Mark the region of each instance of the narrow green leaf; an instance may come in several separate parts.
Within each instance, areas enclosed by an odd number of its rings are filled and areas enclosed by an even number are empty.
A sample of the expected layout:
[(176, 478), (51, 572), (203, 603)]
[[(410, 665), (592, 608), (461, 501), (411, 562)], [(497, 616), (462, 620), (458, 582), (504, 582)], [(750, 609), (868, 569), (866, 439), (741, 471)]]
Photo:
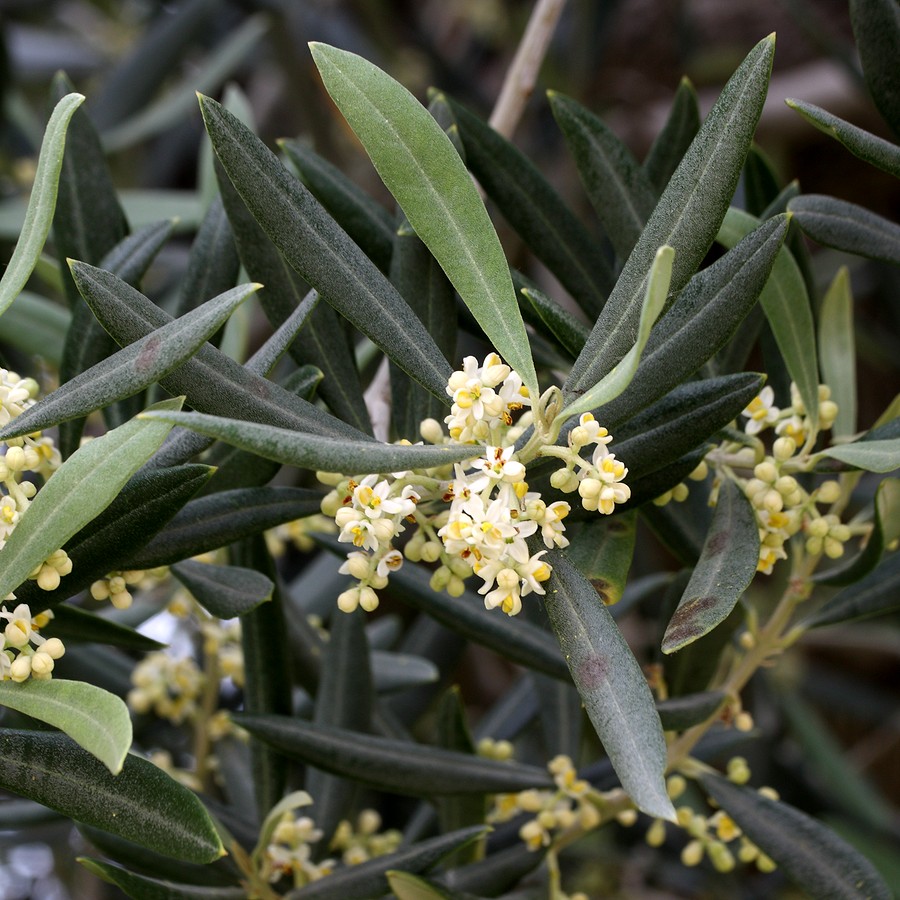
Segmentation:
[(406, 469), (439, 467), (471, 457), (473, 448), (469, 446), (394, 445), (301, 433), (283, 428), (198, 413), (160, 413), (147, 411), (148, 418), (165, 417), (170, 424), (183, 426), (278, 462), (303, 468), (333, 472), (367, 473), (390, 472)]
[(627, 418), (679, 385), (696, 372), (720, 350), (737, 331), (755, 303), (766, 282), (787, 231), (786, 217), (779, 217), (765, 222), (745, 237), (719, 260), (696, 274), (653, 328), (636, 373), (628, 387), (614, 400), (606, 404), (599, 415), (605, 424)]
[(375, 690), (380, 696), (426, 685), (432, 685), (440, 681), (440, 670), (431, 660), (421, 656), (376, 649), (372, 649), (371, 658), (372, 677)]
[(577, 167), (579, 175), (588, 197), (602, 223), (619, 259), (627, 260), (657, 202), (650, 181), (629, 150), (600, 119), (574, 100), (550, 90), (548, 96), (551, 109)]
[(226, 546), (241, 539), (284, 523), (320, 512), (322, 495), (312, 490), (280, 486), (246, 488), (219, 492), (190, 501), (163, 530), (129, 559), (131, 568), (146, 569), (172, 564), (184, 559)]
[(3, 789), (35, 801), (74, 819), (124, 837), (140, 845), (177, 859), (200, 863), (212, 862), (224, 854), (221, 842), (209, 815), (195, 796), (151, 762), (128, 754), (120, 773), (114, 777), (103, 764), (63, 735), (34, 732), (3, 730), (0, 734), (0, 784)]
[(810, 628), (890, 613), (900, 608), (900, 554), (894, 552), (869, 574), (861, 580), (845, 588), (827, 602), (816, 612), (802, 623), (803, 627)]
[(465, 149), (465, 161), (487, 194), (533, 252), (553, 273), (590, 317), (596, 317), (614, 283), (612, 268), (599, 241), (585, 227), (533, 163), (512, 144), (466, 108), (443, 95), (438, 95), (447, 102), (456, 119)]
[(726, 699), (726, 693), (714, 690), (674, 697), (657, 703), (657, 708), (664, 731), (684, 731), (709, 719), (722, 705)]
[(531, 851), (522, 842), (517, 841), (514, 845), (506, 849), (491, 853), (484, 859), (466, 866), (451, 869), (442, 875), (442, 880), (456, 890), (477, 891), (479, 896), (498, 896), (513, 889), (527, 876), (543, 863), (544, 857), (544, 850)]
[(503, 762), (419, 744), (309, 723), (289, 716), (239, 714), (234, 720), (252, 734), (290, 757), (377, 788), (406, 795), (421, 796), (470, 793), (507, 793), (533, 787), (542, 788), (553, 784), (545, 769), (520, 763)]
[(203, 886), (180, 884), (167, 880), (152, 878), (129, 871), (120, 866), (104, 861), (82, 856), (76, 860), (87, 870), (107, 883), (117, 886), (133, 900), (246, 900), (246, 889), (242, 887)]
[(304, 184), (342, 227), (382, 271), (387, 271), (390, 264), (395, 231), (392, 219), (388, 212), (337, 168), (300, 141), (285, 140), (278, 143)]
[(394, 853), (374, 858), (358, 865), (351, 866), (288, 894), (286, 900), (363, 900), (384, 895), (391, 890), (386, 873), (397, 870), (412, 873), (427, 871), (450, 854), (483, 837), (487, 830), (484, 826), (463, 829), (406, 847)]
[(494, 650), (511, 661), (562, 680), (569, 680), (568, 670), (555, 642), (544, 630), (524, 620), (514, 621), (484, 607), (483, 598), (469, 590), (461, 598), (452, 598), (445, 594), (434, 591), (429, 585), (430, 572), (418, 566), (406, 565), (391, 576), (391, 589), (405, 602), (421, 610), (446, 627), (474, 642)]
[[(252, 420), (313, 433), (361, 439), (363, 435), (355, 429), (235, 362), (211, 346), (204, 345), (191, 359), (160, 382), (164, 388), (174, 395), (184, 393), (191, 407), (206, 413), (226, 415), (238, 414)], [(171, 321), (170, 317), (142, 294), (109, 272), (84, 265), (81, 270), (82, 284), (95, 315), (121, 346), (126, 346)]]
[(699, 266), (712, 243), (735, 189), (765, 97), (774, 51), (774, 37), (768, 37), (755, 47), (729, 81), (678, 167), (626, 263), (615, 287), (592, 331), (591, 337), (575, 364), (564, 386), (567, 397), (574, 397), (596, 384), (630, 349), (640, 316), (642, 300), (658, 248), (670, 244), (677, 254), (669, 290), (679, 292)]
[(108, 616), (91, 612), (70, 604), (59, 604), (54, 610), (53, 619), (41, 630), (44, 637), (58, 637), (66, 643), (97, 643), (140, 652), (145, 652), (164, 649), (165, 645), (144, 635), (132, 628), (118, 623)]
[(61, 362), (66, 333), (72, 320), (71, 313), (61, 305), (38, 295), (23, 290), (0, 319), (0, 341), (17, 349), (29, 357), (40, 356), (51, 366), (58, 369)]
[(892, 893), (869, 861), (822, 824), (783, 802), (770, 799), (749, 787), (734, 785), (726, 779), (712, 773), (703, 773), (699, 780), (711, 797), (733, 818), (749, 839), (769, 855), (795, 884), (815, 898), (834, 900), (858, 900), (861, 896), (873, 900), (890, 900)]
[(634, 552), (636, 533), (636, 518), (634, 514), (626, 514), (614, 518), (575, 523), (567, 531), (570, 543), (565, 553), (578, 571), (588, 578), (604, 604), (608, 606), (618, 603), (623, 595)]
[[(782, 247), (775, 260), (770, 277), (760, 295), (759, 299), (791, 377), (798, 389), (810, 416), (817, 420), (818, 410), (818, 371), (814, 325), (808, 295), (802, 274), (789, 249)], [(759, 219), (733, 207), (728, 210), (716, 239), (726, 247), (732, 248), (746, 235), (759, 226)]]
[(537, 379), (503, 250), (480, 196), (455, 148), (438, 124), (407, 90), (371, 63), (358, 56), (321, 43), (311, 43), (310, 50), (327, 90), (367, 151), (379, 175), (398, 202), (416, 232), (440, 264), (498, 353), (521, 377), (533, 396), (538, 396)]
[[(234, 310), (258, 289), (261, 285), (241, 285), (211, 300), (113, 354), (70, 380), (0, 429), (0, 440), (39, 431), (68, 420), (84, 416), (117, 400), (131, 396), (160, 380), (193, 355), (224, 323)], [(81, 264), (74, 262), (70, 266), (76, 282), (80, 284)]]
[(62, 164), (67, 127), (75, 111), (85, 99), (80, 93), (69, 94), (57, 103), (47, 125), (36, 169), (34, 182), (21, 232), (9, 262), (0, 279), (0, 315), (9, 306), (24, 287), (37, 262), (51, 227), (56, 203), (59, 176)]
[(797, 112), (807, 121), (821, 131), (832, 136), (857, 157), (900, 179), (900, 147), (889, 141), (879, 137), (840, 118), (817, 106), (797, 99), (787, 98), (785, 103)]
[(534, 286), (520, 288), (521, 293), (537, 313), (541, 321), (569, 354), (574, 358), (580, 353), (590, 333), (588, 326)]
[(567, 404), (557, 418), (557, 423), (561, 423), (570, 417), (602, 406), (619, 396), (628, 386), (634, 376), (652, 329), (666, 302), (671, 281), (675, 252), (673, 248), (667, 245), (659, 248), (656, 254), (646, 281), (646, 293), (642, 304), (636, 339), (627, 354), (595, 384), (574, 401)]
[(73, 564), (73, 571), (63, 578), (59, 587), (53, 591), (44, 591), (35, 582), (27, 581), (16, 590), (18, 601), (40, 608), (52, 607), (88, 587), (96, 580), (114, 571), (130, 569), (129, 561), (209, 479), (214, 472), (209, 466), (193, 464), (169, 469), (145, 469), (132, 477), (106, 509), (72, 537), (64, 546)]
[(431, 338), (387, 279), (311, 195), (254, 134), (215, 101), (200, 96), (201, 111), (216, 154), (245, 204), (288, 263), (329, 303), (380, 347), (388, 356), (433, 393), (442, 396), (450, 370)]
[(649, 180), (658, 195), (663, 192), (680, 162), (700, 128), (700, 117), (696, 91), (688, 78), (683, 76), (677, 90), (665, 124), (655, 139), (642, 166)]
[(759, 533), (754, 511), (742, 490), (729, 478), (721, 485), (711, 527), (698, 563), (663, 638), (662, 649), (664, 653), (671, 653), (709, 632), (728, 616), (755, 575), (759, 554)]
[(753, 215), (763, 219), (763, 212), (769, 208), (776, 200), (781, 193), (780, 180), (774, 164), (758, 145), (752, 144), (746, 160), (742, 174), (746, 211)]
[(674, 820), (675, 812), (665, 790), (666, 747), (659, 719), (645, 676), (609, 613), (591, 584), (560, 552), (551, 550), (546, 558), (553, 567), (544, 604), (589, 717), (625, 790), (641, 810), (652, 816)]
[(867, 85), (880, 112), (896, 134), (900, 135), (900, 98), (898, 94), (898, 78), (896, 62), (900, 54), (900, 11), (895, 0), (851, 0), (850, 5), (851, 22)]
[(862, 440), (847, 444), (838, 445), (824, 450), (820, 455), (837, 459), (859, 469), (873, 472), (884, 473), (890, 472), (900, 468), (900, 438), (880, 440)]
[(820, 360), (823, 382), (831, 388), (831, 399), (838, 405), (838, 413), (831, 431), (837, 437), (847, 437), (856, 433), (857, 407), (856, 354), (852, 296), (848, 269), (843, 265), (838, 271), (823, 299), (819, 315), (818, 336)]
[[(0, 596), (5, 597), (22, 583), (36, 567), (110, 504), (130, 477), (159, 447), (171, 428), (169, 423), (133, 421), (84, 445), (62, 465), (38, 492), (0, 552)], [(175, 409), (181, 407), (181, 399), (156, 403), (156, 410)]]
[(273, 582), (261, 573), (241, 567), (204, 563), (188, 559), (171, 567), (173, 573), (207, 611), (217, 618), (225, 620), (244, 615), (259, 605), (272, 599)]
[(102, 258), (99, 267), (115, 274), (122, 280), (130, 284), (139, 282), (151, 264), (173, 233), (175, 222), (172, 218), (163, 218), (152, 221), (125, 237)]
[(101, 761), (114, 776), (120, 772), (132, 740), (131, 720), (127, 706), (120, 698), (96, 686), (82, 682), (53, 679), (44, 681), (31, 679), (20, 684), (10, 681), (0, 681), (0, 705), (13, 709), (60, 729), (85, 750)]
[(789, 202), (789, 211), (793, 213), (803, 232), (818, 243), (857, 255), (900, 265), (900, 226), (895, 223), (856, 204), (823, 195), (812, 194), (798, 196)]

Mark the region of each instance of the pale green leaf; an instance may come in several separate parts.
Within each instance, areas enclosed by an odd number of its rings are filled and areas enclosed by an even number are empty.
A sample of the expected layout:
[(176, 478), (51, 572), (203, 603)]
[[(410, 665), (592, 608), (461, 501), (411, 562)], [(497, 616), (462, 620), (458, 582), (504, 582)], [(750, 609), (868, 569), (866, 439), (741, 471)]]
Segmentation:
[(21, 232), (12, 255), (0, 281), (0, 315), (9, 306), (26, 284), (39, 258), (51, 226), (55, 209), (59, 178), (64, 153), (66, 132), (72, 115), (85, 99), (83, 95), (72, 92), (61, 99), (54, 109), (46, 129), (36, 169), (34, 182), (26, 210)]
[(837, 459), (854, 467), (868, 471), (882, 473), (891, 472), (900, 467), (900, 438), (879, 440), (862, 441), (834, 446), (823, 451), (822, 455)]
[(140, 416), (182, 426), (284, 464), (324, 471), (352, 473), (373, 473), (442, 466), (473, 457), (473, 447), (462, 445), (425, 446), (421, 445), (405, 446), (325, 437), (272, 426), (202, 414), (148, 410)]
[(132, 728), (128, 708), (119, 697), (91, 684), (58, 679), (42, 680), (30, 679), (20, 684), (10, 681), (0, 681), (0, 704), (56, 727), (67, 734), (78, 744), (98, 759), (115, 775), (121, 770), (132, 740)]
[[(135, 419), (84, 445), (61, 466), (38, 492), (0, 551), (0, 597), (5, 597), (27, 579), (31, 572), (111, 503), (128, 480), (160, 446), (172, 427), (170, 423), (142, 421)], [(166, 400), (150, 408), (159, 411), (180, 409), (182, 400)]]
[(699, 560), (663, 638), (662, 651), (669, 654), (706, 634), (727, 617), (751, 582), (756, 572), (759, 553), (758, 527), (753, 509), (743, 492), (734, 482), (728, 479), (721, 486), (712, 523)]
[(637, 370), (643, 350), (649, 338), (651, 330), (665, 305), (670, 286), (675, 255), (674, 249), (668, 245), (658, 248), (647, 280), (636, 340), (627, 354), (600, 381), (563, 409), (556, 419), (556, 423), (560, 424), (570, 417), (597, 408), (614, 399), (627, 388)]
[[(817, 422), (818, 410), (818, 373), (814, 323), (804, 279), (794, 258), (786, 247), (782, 247), (777, 256), (770, 277), (760, 295), (759, 299), (791, 377), (798, 389), (811, 418)], [(744, 237), (760, 225), (760, 220), (743, 211), (731, 206), (715, 239), (728, 248), (732, 248)]]
[(823, 299), (819, 315), (818, 338), (821, 371), (823, 382), (831, 388), (831, 399), (837, 404), (838, 412), (832, 427), (832, 433), (837, 437), (846, 437), (856, 434), (857, 408), (856, 354), (853, 314), (853, 300), (848, 269), (843, 265), (838, 271)]
[(327, 90), (363, 144), (381, 178), (397, 200), (413, 228), (434, 255), (502, 358), (519, 373), (534, 397), (538, 396), (537, 380), (505, 255), (482, 201), (457, 151), (439, 125), (408, 91), (374, 65), (356, 55), (321, 43), (312, 43), (310, 49)]

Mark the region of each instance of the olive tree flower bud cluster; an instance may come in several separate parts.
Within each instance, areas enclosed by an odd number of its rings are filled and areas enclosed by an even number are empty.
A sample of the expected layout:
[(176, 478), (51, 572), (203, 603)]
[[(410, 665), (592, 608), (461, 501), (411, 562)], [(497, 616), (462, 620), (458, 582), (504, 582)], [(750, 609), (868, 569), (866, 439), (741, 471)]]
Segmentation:
[[(335, 487), (323, 500), (322, 512), (333, 515), (339, 531), (338, 540), (355, 546), (340, 571), (353, 576), (358, 583), (338, 596), (338, 606), (348, 612), (360, 606), (369, 612), (378, 606), (377, 591), (387, 586), (390, 574), (400, 568), (404, 559), (438, 564), (431, 579), (432, 587), (460, 597), (466, 579), (475, 574), (483, 581), (479, 589), (487, 608), (498, 608), (509, 615), (517, 615), (528, 593), (542, 594), (552, 567), (543, 559), (548, 549), (567, 547), (564, 520), (571, 510), (567, 501), (546, 502), (526, 481), (526, 462), (537, 456), (558, 456), (566, 465), (552, 478), (553, 487), (568, 492), (578, 490), (585, 508), (607, 514), (631, 496), (624, 479), (628, 469), (606, 448), (612, 437), (589, 414), (583, 415), (564, 447), (549, 444), (536, 448), (528, 459), (520, 459), (514, 443), (533, 422), (532, 401), (519, 375), (502, 362), (496, 353), (490, 353), (480, 365), (475, 357), (466, 357), (462, 369), (451, 374), (446, 390), (453, 401), (450, 414), (444, 420), (448, 435), (437, 420), (426, 419), (419, 429), (424, 440), (433, 444), (472, 444), (473, 458), (452, 467), (347, 478), (341, 474), (319, 473), (320, 480)], [(418, 527), (401, 551), (394, 544), (410, 524)], [(531, 552), (527, 538), (539, 535), (546, 549)], [(590, 460), (583, 458), (579, 451), (591, 444), (598, 444)]]

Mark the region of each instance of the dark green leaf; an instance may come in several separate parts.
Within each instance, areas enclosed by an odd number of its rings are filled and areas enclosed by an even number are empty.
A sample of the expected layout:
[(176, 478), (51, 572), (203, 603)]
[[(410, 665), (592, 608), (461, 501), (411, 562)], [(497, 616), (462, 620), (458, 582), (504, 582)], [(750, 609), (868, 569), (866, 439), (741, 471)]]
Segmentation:
[(900, 96), (896, 63), (900, 53), (900, 11), (895, 0), (850, 0), (851, 21), (867, 85), (879, 110), (896, 134), (900, 135)]
[(234, 566), (217, 565), (188, 559), (172, 566), (172, 572), (194, 596), (201, 605), (216, 618), (225, 620), (244, 615), (261, 604), (272, 599), (273, 582), (260, 572)]
[(465, 150), (465, 160), (486, 192), (533, 252), (553, 273), (587, 313), (593, 317), (598, 314), (614, 282), (612, 270), (599, 242), (577, 218), (539, 171), (515, 146), (460, 104), (447, 100), (459, 126)]
[(142, 634), (134, 629), (118, 623), (110, 619), (69, 604), (59, 604), (54, 611), (54, 618), (41, 630), (44, 637), (58, 637), (66, 643), (98, 643), (119, 647), (123, 649), (143, 652), (162, 649), (165, 645)]
[(255, 135), (216, 102), (203, 96), (200, 106), (217, 156), (252, 214), (291, 266), (329, 302), (406, 371), (435, 394), (443, 396), (450, 369), (427, 333), (405, 302), (374, 265)]
[(788, 98), (785, 102), (815, 127), (836, 139), (854, 155), (888, 173), (900, 178), (900, 147), (844, 120), (815, 105), (796, 99)]
[(472, 827), (440, 836), (342, 870), (287, 895), (287, 900), (364, 900), (387, 893), (391, 889), (386, 876), (387, 871), (401, 870), (416, 873), (428, 870), (450, 853), (482, 837), (486, 830), (484, 827)]
[(663, 192), (680, 162), (700, 128), (700, 117), (696, 92), (688, 77), (683, 77), (677, 90), (665, 124), (655, 139), (643, 163), (643, 167), (649, 181), (658, 195)]
[(770, 37), (759, 43), (729, 81), (679, 166), (624, 267), (618, 281), (564, 387), (567, 394), (576, 396), (588, 389), (614, 367), (630, 348), (639, 318), (647, 281), (659, 247), (668, 244), (675, 248), (676, 255), (670, 291), (678, 292), (694, 273), (711, 245), (733, 194), (765, 96), (774, 52), (774, 39)]
[(537, 313), (540, 319), (567, 352), (574, 358), (580, 353), (590, 333), (589, 327), (576, 317), (534, 286), (529, 286), (521, 289), (521, 293)]
[(152, 878), (131, 872), (117, 865), (84, 856), (78, 858), (78, 862), (90, 872), (108, 883), (118, 887), (134, 900), (246, 900), (246, 890), (241, 887), (212, 886), (208, 887), (175, 883), (171, 881)]
[(277, 525), (320, 512), (321, 495), (311, 490), (278, 486), (241, 489), (220, 492), (191, 501), (173, 518), (169, 525), (130, 560), (132, 567), (142, 569), (171, 564), (225, 546), (250, 535), (264, 531)]
[(665, 789), (666, 748), (659, 718), (645, 676), (612, 618), (591, 584), (560, 552), (550, 550), (546, 561), (553, 566), (544, 604), (589, 717), (625, 790), (640, 809), (650, 815), (673, 820), (675, 813)]
[(749, 838), (777, 863), (780, 868), (802, 889), (818, 900), (856, 900), (861, 897), (877, 900), (890, 900), (892, 893), (869, 862), (830, 830), (805, 814), (782, 802), (767, 798), (751, 788), (735, 785), (712, 772), (700, 775), (700, 782), (710, 795), (734, 820)]
[(235, 715), (235, 722), (290, 757), (378, 788), (400, 794), (425, 796), (468, 793), (507, 793), (533, 787), (542, 788), (552, 785), (552, 780), (544, 769), (519, 763), (503, 762), (427, 746), (408, 741), (400, 741), (311, 723), (285, 716)]
[[(189, 404), (197, 410), (218, 415), (241, 415), (248, 419), (288, 428), (345, 438), (362, 438), (361, 433), (269, 381), (249, 371), (211, 346), (204, 345), (194, 357), (160, 383), (172, 394), (184, 393)], [(104, 326), (123, 347), (171, 321), (170, 317), (140, 293), (108, 272), (83, 266), (84, 290), (89, 290), (91, 307)]]
[[(48, 428), (61, 422), (84, 416), (117, 400), (132, 396), (165, 376), (192, 356), (200, 346), (220, 328), (235, 309), (257, 289), (259, 285), (243, 285), (232, 289), (138, 340), (77, 375), (0, 429), (0, 441)], [(70, 269), (80, 289), (82, 264), (73, 262)], [(91, 292), (88, 285), (84, 292)]]
[(858, 582), (847, 587), (825, 603), (823, 607), (802, 623), (807, 628), (843, 622), (892, 612), (900, 608), (900, 553), (894, 552), (867, 576)]
[(278, 143), (303, 183), (354, 241), (384, 273), (390, 266), (395, 230), (389, 213), (339, 170), (300, 141), (285, 140)]
[(504, 891), (512, 889), (526, 876), (533, 871), (542, 863), (544, 856), (542, 849), (531, 851), (521, 841), (509, 848), (493, 853), (478, 862), (450, 870), (443, 876), (443, 880), (454, 889), (476, 891), (483, 896), (498, 896)]
[(900, 265), (900, 226), (893, 222), (858, 205), (824, 195), (810, 194), (796, 197), (788, 204), (803, 232), (818, 243), (851, 253)]
[(198, 799), (152, 763), (132, 755), (127, 756), (121, 772), (115, 777), (96, 759), (63, 735), (3, 730), (0, 734), (0, 783), (3, 789), (39, 802), (71, 818), (123, 836), (141, 845), (177, 859), (201, 863), (212, 862), (224, 853), (220, 839), (208, 814)]
[(754, 510), (744, 493), (731, 479), (725, 479), (721, 485), (711, 527), (698, 563), (663, 638), (662, 649), (664, 653), (671, 653), (709, 632), (727, 617), (751, 582), (756, 572), (759, 555), (759, 531)]
[(574, 523), (567, 531), (570, 542), (566, 554), (575, 567), (589, 580), (605, 605), (612, 605), (618, 602), (623, 594), (634, 551), (636, 534), (636, 519), (633, 513), (612, 518)]
[(664, 731), (684, 731), (709, 719), (722, 705), (726, 698), (723, 691), (706, 691), (672, 698), (657, 703), (657, 708)]
[[(655, 205), (656, 199), (651, 183), (628, 149), (600, 119), (574, 100), (551, 90), (548, 95), (552, 112), (565, 138), (569, 150), (573, 157), (586, 192), (619, 258), (625, 261), (638, 240)], [(662, 239), (659, 245), (671, 242)]]

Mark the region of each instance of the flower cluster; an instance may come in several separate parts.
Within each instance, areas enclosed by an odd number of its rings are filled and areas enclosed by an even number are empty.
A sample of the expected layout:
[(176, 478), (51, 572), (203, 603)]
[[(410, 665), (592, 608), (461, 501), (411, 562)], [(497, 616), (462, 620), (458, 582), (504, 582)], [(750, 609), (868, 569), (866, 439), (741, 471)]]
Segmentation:
[(296, 817), (292, 811), (285, 811), (276, 825), (270, 841), (264, 850), (261, 876), (271, 883), (277, 882), (283, 877), (290, 877), (297, 889), (333, 873), (335, 863), (331, 858), (315, 864), (312, 859), (312, 847), (322, 838), (323, 833), (309, 816)]
[(587, 832), (600, 824), (602, 816), (590, 799), (590, 787), (588, 783), (578, 778), (571, 759), (563, 755), (558, 755), (547, 764), (557, 786), (557, 791), (530, 789), (514, 794), (499, 795), (495, 798), (493, 811), (488, 815), (488, 821), (507, 821), (524, 812), (531, 817), (519, 828), (519, 835), (530, 851), (536, 851), (551, 844), (555, 836), (574, 829)]
[[(744, 835), (733, 819), (723, 810), (719, 809), (708, 815), (695, 811), (691, 806), (681, 805), (676, 808), (677, 826), (688, 834), (689, 840), (680, 853), (682, 862), (687, 867), (698, 866), (706, 856), (717, 871), (728, 872), (734, 870), (737, 862), (754, 863), (761, 872), (767, 873), (775, 870), (775, 863)], [(747, 784), (751, 775), (745, 759), (736, 756), (728, 762), (727, 773), (728, 779), (737, 784)], [(656, 818), (650, 825), (645, 838), (651, 847), (661, 847), (667, 836), (666, 821)], [(672, 800), (677, 800), (686, 790), (686, 780), (678, 774), (668, 777), (667, 790)], [(778, 799), (772, 788), (760, 788), (760, 793), (773, 799)]]
[[(776, 435), (792, 438), (798, 445), (802, 446), (812, 431), (811, 422), (797, 387), (793, 382), (790, 387), (791, 395), (791, 405), (783, 410), (774, 405), (774, 392), (771, 386), (765, 386), (760, 393), (747, 407), (742, 414), (747, 420), (744, 433), (754, 436), (769, 428), (774, 428)], [(834, 422), (838, 412), (837, 404), (831, 400), (831, 389), (826, 385), (818, 385), (818, 426), (820, 430), (828, 430)]]
[(204, 680), (203, 674), (192, 657), (177, 658), (163, 651), (149, 653), (133, 670), (131, 679), (134, 686), (127, 696), (128, 705), (137, 715), (151, 712), (176, 724), (191, 720), (196, 716)]
[(18, 604), (11, 612), (4, 606), (0, 607), (0, 620), (5, 620), (6, 624), (0, 638), (0, 680), (26, 681), (30, 677), (42, 680), (51, 679), (55, 661), (64, 655), (65, 647), (58, 638), (45, 638), (39, 632), (54, 615), (49, 611), (33, 615), (28, 604)]
[(364, 809), (357, 816), (355, 825), (347, 820), (342, 820), (336, 829), (329, 846), (330, 850), (340, 852), (342, 861), (346, 865), (357, 865), (376, 857), (392, 853), (398, 849), (403, 839), (402, 833), (395, 829), (382, 831), (382, 819), (378, 812), (372, 809)]
[[(437, 564), (431, 580), (432, 587), (458, 597), (465, 591), (465, 579), (477, 574), (485, 605), (515, 616), (528, 593), (542, 594), (552, 567), (543, 559), (548, 549), (567, 547), (564, 520), (571, 510), (567, 501), (547, 502), (526, 483), (526, 460), (520, 459), (514, 444), (532, 422), (531, 400), (520, 376), (491, 352), (480, 365), (474, 357), (465, 358), (462, 369), (451, 374), (446, 390), (454, 402), (445, 421), (450, 437), (435, 419), (422, 422), (421, 436), (431, 444), (473, 444), (473, 456), (468, 461), (439, 469), (353, 477), (319, 472), (319, 479), (335, 488), (323, 500), (322, 511), (335, 517), (340, 541), (355, 545), (340, 571), (353, 576), (358, 584), (340, 594), (337, 605), (345, 611), (374, 609), (378, 603), (376, 591), (387, 586), (389, 576), (407, 559)], [(531, 454), (561, 457), (567, 466), (552, 478), (553, 486), (565, 491), (579, 490), (584, 508), (607, 514), (631, 496), (624, 479), (628, 469), (606, 448), (612, 437), (587, 413), (570, 433), (567, 447), (544, 445)], [(418, 526), (401, 551), (394, 544), (409, 523)], [(582, 458), (579, 451), (591, 444), (598, 444), (590, 460)], [(530, 538), (541, 539), (545, 548), (532, 552)]]

